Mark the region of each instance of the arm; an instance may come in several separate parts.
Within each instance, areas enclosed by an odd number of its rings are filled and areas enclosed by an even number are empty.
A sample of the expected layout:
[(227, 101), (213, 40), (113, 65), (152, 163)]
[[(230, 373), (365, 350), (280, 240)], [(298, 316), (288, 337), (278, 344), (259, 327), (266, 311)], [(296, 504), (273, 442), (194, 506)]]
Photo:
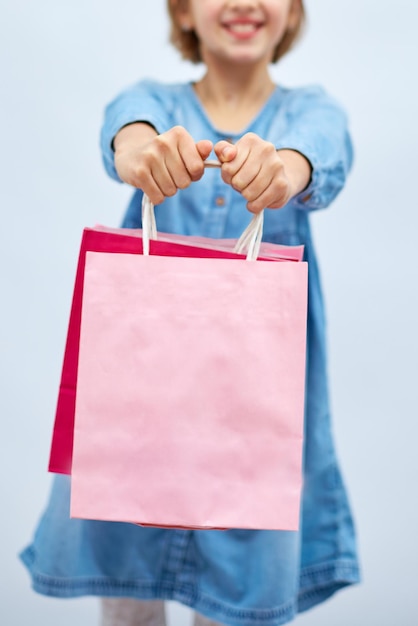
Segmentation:
[(119, 182), (123, 182), (115, 166), (114, 140), (119, 131), (125, 127), (127, 133), (130, 126), (142, 122), (155, 130), (156, 134), (164, 133), (172, 126), (162, 94), (157, 84), (152, 81), (141, 81), (125, 90), (109, 103), (105, 110), (103, 125), (101, 131), (100, 140), (103, 162), (108, 175)]
[(179, 189), (187, 187), (192, 180), (197, 180), (204, 174), (203, 160), (207, 158), (212, 148), (212, 143), (208, 141), (195, 142), (188, 132), (181, 126), (173, 126), (172, 118), (166, 92), (159, 84), (152, 81), (141, 81), (123, 92), (106, 107), (104, 123), (101, 134), (101, 146), (105, 168), (112, 178), (143, 190), (154, 204), (159, 204), (166, 196), (171, 196)]
[(241, 193), (247, 200), (247, 209), (256, 213), (265, 208), (280, 208), (289, 203), (298, 208), (317, 209), (328, 206), (343, 187), (352, 163), (352, 148), (345, 115), (341, 108), (318, 87), (285, 92), (284, 100), (278, 110), (277, 117), (271, 128), (267, 141), (252, 133), (245, 134), (234, 146), (220, 141), (215, 147), (215, 152), (223, 164), (222, 169), (223, 179)]
[(291, 202), (294, 207), (304, 210), (314, 210), (327, 207), (337, 196), (344, 186), (353, 161), (353, 149), (346, 114), (339, 104), (320, 87), (307, 88), (290, 91), (285, 106), (285, 120), (278, 118), (272, 132), (271, 139), (279, 150), (290, 148), (304, 155), (312, 166), (311, 179), (306, 189), (294, 197)]

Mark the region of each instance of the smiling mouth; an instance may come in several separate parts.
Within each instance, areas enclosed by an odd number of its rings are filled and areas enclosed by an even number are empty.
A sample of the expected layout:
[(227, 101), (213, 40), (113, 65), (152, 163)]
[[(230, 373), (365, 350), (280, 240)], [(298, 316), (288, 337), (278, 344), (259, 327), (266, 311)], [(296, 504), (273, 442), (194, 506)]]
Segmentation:
[(223, 24), (223, 27), (231, 34), (236, 36), (245, 38), (250, 37), (257, 33), (262, 26), (262, 23), (258, 22), (248, 21), (235, 21), (233, 22), (228, 22)]

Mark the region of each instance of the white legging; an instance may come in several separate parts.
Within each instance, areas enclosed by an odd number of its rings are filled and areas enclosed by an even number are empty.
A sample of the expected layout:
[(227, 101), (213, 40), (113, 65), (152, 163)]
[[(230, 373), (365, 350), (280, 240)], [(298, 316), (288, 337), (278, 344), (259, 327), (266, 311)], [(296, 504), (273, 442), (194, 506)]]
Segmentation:
[[(143, 601), (127, 598), (102, 598), (102, 617), (101, 626), (166, 626), (165, 606), (163, 601), (155, 600)], [(222, 626), (222, 625), (203, 616), (201, 614), (195, 613), (193, 626)]]

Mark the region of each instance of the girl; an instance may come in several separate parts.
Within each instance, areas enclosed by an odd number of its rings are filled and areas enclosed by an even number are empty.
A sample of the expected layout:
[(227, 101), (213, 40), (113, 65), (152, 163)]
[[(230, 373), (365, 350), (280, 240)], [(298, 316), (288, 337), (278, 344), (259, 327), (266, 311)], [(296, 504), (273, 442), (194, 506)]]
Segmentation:
[[(142, 528), (134, 525), (69, 519), (69, 479), (57, 476), (49, 504), (33, 542), (21, 555), (31, 574), (35, 591), (58, 597), (103, 596), (103, 626), (164, 625), (164, 599), (175, 599), (195, 609), (197, 624), (219, 623), (240, 626), (278, 626), (359, 579), (353, 523), (332, 440), (326, 373), (324, 314), (318, 272), (309, 227), (309, 211), (328, 206), (342, 188), (351, 165), (352, 151), (344, 113), (319, 87), (289, 89), (273, 84), (267, 68), (289, 50), (304, 24), (302, 0), (169, 0), (168, 7), (172, 25), (171, 40), (187, 60), (205, 63), (205, 76), (193, 84), (164, 85), (144, 80), (121, 94), (107, 109), (102, 135), (103, 160), (109, 175), (136, 188), (124, 220), (124, 227), (140, 227), (141, 194), (147, 193), (156, 208), (157, 223), (160, 231), (216, 237), (239, 237), (249, 220), (248, 212), (265, 211), (264, 239), (282, 244), (304, 244), (310, 279), (309, 293), (306, 424), (301, 532), (253, 531), (195, 531)], [(204, 171), (204, 161), (211, 155), (221, 162), (221, 170)]]

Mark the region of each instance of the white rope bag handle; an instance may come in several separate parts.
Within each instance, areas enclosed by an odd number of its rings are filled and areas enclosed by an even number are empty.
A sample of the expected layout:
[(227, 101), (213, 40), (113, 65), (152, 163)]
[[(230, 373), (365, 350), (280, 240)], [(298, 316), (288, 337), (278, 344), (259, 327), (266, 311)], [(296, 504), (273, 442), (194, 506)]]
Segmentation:
[[(246, 254), (246, 261), (252, 261), (256, 260), (259, 254), (263, 231), (263, 226), (264, 210), (259, 213), (254, 215), (251, 221), (237, 242), (233, 252), (240, 254)], [(144, 256), (149, 256), (150, 240), (157, 240), (157, 230), (155, 217), (154, 206), (146, 194), (143, 194), (142, 207), (142, 228), (143, 250)], [(204, 163), (205, 168), (221, 167), (220, 161), (209, 160)]]

